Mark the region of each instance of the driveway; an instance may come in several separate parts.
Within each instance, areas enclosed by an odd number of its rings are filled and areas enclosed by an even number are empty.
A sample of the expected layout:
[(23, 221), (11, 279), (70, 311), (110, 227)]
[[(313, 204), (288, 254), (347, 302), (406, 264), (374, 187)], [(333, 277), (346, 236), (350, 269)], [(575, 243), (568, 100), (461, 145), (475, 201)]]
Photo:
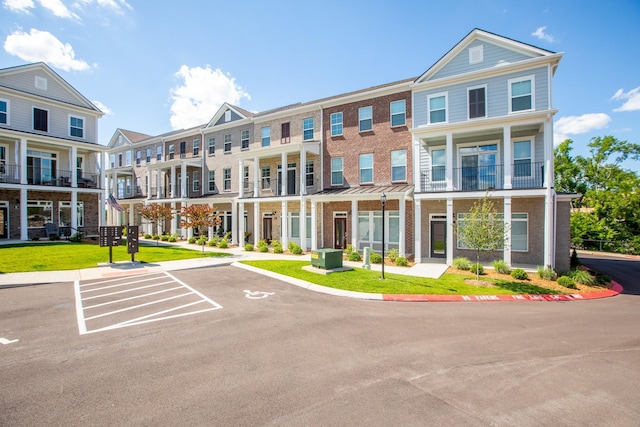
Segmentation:
[(608, 275), (620, 284), (624, 289), (624, 294), (635, 295), (640, 295), (640, 256), (629, 256), (605, 253), (582, 251), (579, 254), (580, 261), (586, 266)]

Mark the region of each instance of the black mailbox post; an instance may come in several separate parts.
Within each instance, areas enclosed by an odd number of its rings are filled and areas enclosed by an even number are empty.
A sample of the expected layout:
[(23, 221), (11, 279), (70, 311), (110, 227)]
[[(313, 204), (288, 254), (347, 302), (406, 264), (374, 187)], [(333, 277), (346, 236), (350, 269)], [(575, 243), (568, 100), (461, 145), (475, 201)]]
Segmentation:
[(109, 247), (109, 263), (113, 263), (112, 256), (112, 246), (118, 246), (121, 244), (122, 232), (122, 226), (101, 226), (99, 230), (100, 231), (99, 242), (101, 247)]
[(134, 254), (139, 252), (139, 237), (138, 226), (127, 226), (127, 249), (129, 254), (131, 254), (131, 261), (134, 262)]

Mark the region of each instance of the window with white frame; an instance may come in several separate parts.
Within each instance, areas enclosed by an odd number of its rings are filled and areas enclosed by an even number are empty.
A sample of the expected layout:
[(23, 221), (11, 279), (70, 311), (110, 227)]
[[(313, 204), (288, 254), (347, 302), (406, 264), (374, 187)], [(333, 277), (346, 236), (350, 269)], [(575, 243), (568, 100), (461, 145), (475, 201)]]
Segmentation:
[(172, 144), (170, 145), (169, 146), (169, 160), (174, 159), (175, 153), (175, 146), (176, 145)]
[(406, 123), (406, 100), (397, 100), (399, 101), (394, 101), (390, 103), (390, 115), (391, 115), (390, 119), (392, 127), (397, 126), (404, 126)]
[(289, 227), (288, 234), (289, 238), (294, 239), (300, 239), (300, 212), (289, 212)]
[(69, 135), (73, 137), (84, 138), (84, 119), (80, 117), (73, 116), (69, 116)]
[(231, 110), (226, 110), (225, 113), (224, 117), (224, 121), (227, 122), (231, 121)]
[(359, 157), (360, 179), (360, 183), (373, 183), (373, 156), (372, 152), (367, 154), (361, 154)]
[(146, 163), (150, 163), (151, 161), (151, 148), (147, 148), (146, 151)]
[(215, 153), (215, 137), (210, 137), (208, 141), (208, 154), (210, 155), (214, 155)]
[[(72, 205), (70, 201), (59, 201), (59, 227), (75, 227), (75, 225), (71, 224), (71, 207)], [(80, 201), (77, 204), (77, 227), (84, 227), (84, 202)]]
[(359, 108), (358, 112), (359, 122), (359, 132), (363, 132), (372, 130), (372, 122), (373, 124), (372, 115), (372, 106), (365, 107)]
[(210, 192), (214, 192), (215, 190), (215, 171), (213, 170), (209, 170), (208, 173), (208, 191)]
[[(136, 166), (140, 166), (141, 162), (141, 151), (137, 151), (136, 154)], [(113, 165), (112, 166), (113, 168)]]
[(440, 93), (428, 96), (428, 113), (429, 123), (440, 123), (447, 122), (447, 94)]
[(162, 146), (157, 146), (156, 149), (156, 159), (157, 161), (161, 161), (162, 159)]
[(445, 149), (444, 148), (440, 149), (431, 149), (431, 181), (440, 182), (445, 181), (446, 177), (445, 171), (446, 165), (446, 160)]
[(185, 158), (186, 156), (186, 141), (182, 141), (179, 146), (180, 152), (180, 158)]
[(27, 149), (27, 177), (28, 183), (39, 185), (52, 183), (57, 177), (57, 153), (32, 150)]
[(513, 166), (514, 170), (513, 172), (515, 177), (531, 177), (532, 173), (532, 142), (528, 139), (523, 141), (515, 141), (513, 147), (514, 164)]
[(249, 168), (248, 166), (244, 166), (243, 171), (243, 188), (244, 190), (248, 190), (250, 186), (249, 179)]
[(7, 172), (6, 163), (7, 147), (2, 145), (0, 145), (0, 178), (4, 178), (7, 176), (5, 175)]
[(118, 153), (118, 167), (122, 167), (124, 164), (123, 157), (123, 153), (121, 152), (122, 153)]
[(270, 175), (271, 170), (270, 166), (262, 166), (261, 169), (261, 188), (264, 189), (270, 189), (270, 188), (271, 182), (270, 184), (271, 173)]
[[(511, 225), (510, 240), (511, 250), (517, 252), (524, 252), (528, 251), (528, 213), (512, 213), (511, 220)], [(458, 213), (458, 226), (459, 226), (469, 219), (468, 218), (469, 214), (465, 213)], [(457, 247), (460, 249), (472, 249), (464, 245), (458, 238), (457, 243)], [(500, 213), (496, 215), (500, 220), (504, 219), (504, 215)], [(502, 248), (497, 249), (502, 251)]]
[(248, 149), (249, 147), (249, 130), (242, 130), (241, 133), (241, 149)]
[[(360, 211), (358, 214), (358, 247), (364, 247), (382, 243), (382, 211)], [(386, 232), (385, 242), (390, 245), (395, 245), (399, 244), (400, 236), (400, 216), (399, 211), (385, 211), (386, 218), (386, 222), (385, 226)]]
[(200, 190), (200, 171), (193, 171), (192, 178), (193, 176), (192, 183), (193, 192), (199, 192)]
[(131, 166), (132, 162), (132, 155), (131, 151), (126, 151), (125, 154), (125, 166)]
[(391, 152), (391, 180), (394, 182), (407, 181), (406, 163), (407, 164), (407, 150), (396, 150)]
[(469, 64), (473, 64), (482, 62), (483, 60), (483, 45), (478, 45), (480, 46), (476, 46), (469, 48)]
[(9, 102), (8, 100), (0, 99), (0, 124), (9, 124)]
[(230, 168), (226, 168), (224, 169), (223, 170), (223, 188), (226, 192), (227, 191), (231, 190), (231, 170)]
[(46, 78), (39, 76), (35, 76), (35, 87), (38, 89), (46, 91), (48, 86), (48, 81)]
[(231, 152), (232, 141), (232, 137), (231, 134), (225, 134), (224, 137), (224, 152), (227, 153)]
[(523, 78), (511, 79), (508, 81), (509, 95), (510, 102), (509, 103), (509, 112), (525, 111), (534, 109), (535, 104), (534, 99), (533, 87), (534, 87), (534, 76), (521, 77)]
[(486, 117), (486, 86), (476, 87), (468, 88), (468, 117), (471, 119), (475, 118)]
[(330, 118), (331, 132), (331, 136), (339, 136), (343, 134), (343, 113), (341, 112), (331, 113)]
[(261, 129), (261, 146), (264, 147), (269, 147), (270, 145), (270, 140), (271, 136), (270, 127), (264, 127), (262, 128)]
[(110, 154), (109, 159), (110, 168), (112, 169), (115, 168), (115, 154)]
[(312, 235), (312, 222), (311, 213), (309, 212), (307, 212), (306, 217), (306, 237), (307, 239), (311, 239)]
[(198, 156), (200, 147), (199, 139), (194, 139), (193, 141), (192, 152), (193, 156)]
[(307, 119), (303, 119), (303, 138), (305, 141), (309, 140), (313, 140), (314, 136), (314, 119), (312, 118), (305, 118)]
[(45, 223), (53, 223), (53, 201), (43, 201), (27, 200), (27, 214), (28, 228), (35, 228), (44, 227)]
[(313, 187), (314, 185), (314, 162), (312, 161), (307, 161), (306, 164), (305, 176), (306, 186), (309, 187)]
[(338, 186), (343, 185), (343, 157), (335, 157), (331, 159), (331, 186)]

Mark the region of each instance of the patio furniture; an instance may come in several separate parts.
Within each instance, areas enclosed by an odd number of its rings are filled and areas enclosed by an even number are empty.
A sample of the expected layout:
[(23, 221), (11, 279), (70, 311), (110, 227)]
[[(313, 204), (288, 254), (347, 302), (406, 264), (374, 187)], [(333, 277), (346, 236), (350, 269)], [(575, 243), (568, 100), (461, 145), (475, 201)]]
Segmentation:
[(59, 236), (59, 232), (58, 229), (56, 229), (54, 224), (50, 222), (48, 222), (44, 224), (46, 235), (47, 238), (50, 238), (51, 235)]

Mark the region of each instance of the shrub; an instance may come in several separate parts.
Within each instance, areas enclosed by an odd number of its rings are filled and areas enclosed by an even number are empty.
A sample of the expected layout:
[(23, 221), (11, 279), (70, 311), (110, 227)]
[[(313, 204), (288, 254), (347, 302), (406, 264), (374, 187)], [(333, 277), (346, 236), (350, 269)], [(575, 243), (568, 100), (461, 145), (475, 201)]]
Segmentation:
[(597, 283), (596, 279), (592, 276), (590, 272), (583, 270), (571, 270), (565, 274), (572, 278), (576, 282), (584, 285), (591, 286), (595, 285)]
[(510, 274), (511, 270), (509, 265), (503, 260), (497, 260), (493, 262), (493, 267), (496, 272), (502, 274)]
[[(278, 254), (282, 254), (284, 251), (282, 245), (278, 244), (273, 247), (273, 252)], [(267, 250), (268, 252), (268, 248), (267, 246)]]
[(303, 253), (302, 249), (297, 243), (293, 242), (289, 242), (289, 250), (292, 254), (299, 255)]
[(388, 257), (390, 261), (395, 263), (399, 255), (398, 249), (397, 248), (393, 248), (388, 251), (387, 256)]
[(162, 235), (160, 239), (162, 241), (169, 241), (170, 236), (165, 234), (166, 235)]
[(266, 240), (264, 239), (262, 239), (258, 241), (258, 246), (268, 246), (268, 244)]
[(282, 243), (280, 243), (280, 240), (272, 240), (271, 242), (271, 246), (282, 246)]
[(458, 257), (453, 260), (453, 266), (459, 270), (469, 270), (470, 268), (470, 262), (467, 258), (463, 257)]
[(596, 273), (596, 279), (597, 285), (602, 286), (608, 286), (612, 280), (608, 275), (600, 273)]
[(218, 247), (221, 248), (225, 249), (228, 248), (228, 242), (226, 238), (224, 238), (219, 242)]
[(50, 234), (49, 236), (49, 240), (52, 241), (60, 240), (60, 239), (59, 235), (55, 234)]
[(193, 236), (189, 238), (188, 241), (189, 244), (195, 244), (197, 240), (195, 236), (194, 238)]
[(78, 232), (74, 233), (69, 239), (70, 241), (75, 242), (81, 242), (83, 238), (84, 237), (82, 233)]
[(344, 253), (348, 255), (352, 252), (353, 252), (353, 246), (352, 244), (348, 244), (345, 249), (344, 252)]
[(528, 278), (528, 274), (524, 270), (520, 268), (515, 268), (517, 269), (512, 270), (510, 274), (512, 278), (516, 279), (517, 280), (527, 280)]
[(567, 288), (573, 289), (577, 289), (577, 285), (576, 287), (574, 280), (570, 277), (566, 276), (562, 276), (557, 279), (558, 284)]
[(123, 226), (122, 229), (122, 236), (125, 237), (127, 236), (127, 231), (128, 227), (127, 226)]
[(208, 241), (208, 246), (213, 247), (215, 247), (216, 246), (218, 242), (217, 238), (213, 238)]
[(408, 266), (408, 261), (406, 257), (397, 257), (395, 261), (396, 265), (399, 266), (404, 266), (404, 267)]
[(371, 251), (370, 256), (370, 262), (374, 264), (381, 264), (382, 262), (382, 256), (376, 252), (375, 251)]
[(152, 237), (152, 239), (158, 241), (156, 240), (160, 240), (160, 235), (158, 234), (154, 234)]
[(350, 261), (361, 261), (362, 259), (360, 255), (357, 251), (353, 251), (349, 254), (348, 259)]
[(573, 249), (571, 255), (570, 262), (570, 266), (572, 269), (576, 269), (580, 264), (580, 262), (577, 254), (576, 249)]
[(482, 265), (478, 263), (474, 263), (474, 264), (470, 266), (470, 271), (475, 274), (481, 275), (484, 274), (484, 269)]
[(177, 240), (177, 236), (173, 235), (171, 235), (170, 237), (169, 235), (168, 241), (171, 242), (176, 242)]
[(207, 237), (205, 235), (198, 237), (197, 243), (200, 245), (205, 245), (207, 242)]
[(244, 246), (244, 250), (250, 252), (251, 252), (255, 249), (254, 248), (253, 244), (249, 243), (246, 243)]
[(556, 272), (550, 267), (545, 267), (539, 266), (537, 269), (537, 273), (540, 278), (547, 280), (556, 280), (557, 276)]
[(259, 244), (258, 248), (259, 252), (264, 253), (265, 253), (269, 251), (269, 249), (265, 241), (265, 244)]
[(144, 236), (145, 239), (151, 239), (152, 237), (152, 235), (148, 233), (145, 233)]
[(39, 241), (40, 239), (40, 237), (38, 236), (34, 236), (30, 239), (33, 241)]

